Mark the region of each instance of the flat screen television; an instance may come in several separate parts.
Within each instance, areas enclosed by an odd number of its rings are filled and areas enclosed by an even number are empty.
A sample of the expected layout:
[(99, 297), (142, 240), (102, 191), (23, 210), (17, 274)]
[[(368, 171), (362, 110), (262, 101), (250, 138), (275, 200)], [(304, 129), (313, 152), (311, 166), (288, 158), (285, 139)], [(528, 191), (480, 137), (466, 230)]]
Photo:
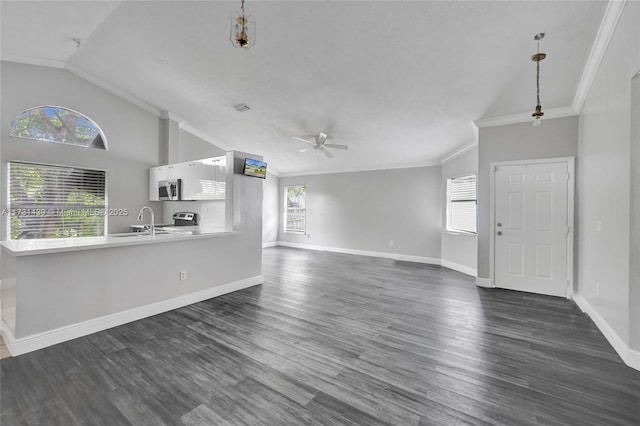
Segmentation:
[(258, 160), (247, 158), (245, 158), (243, 173), (244, 175), (266, 179), (266, 173), (267, 163)]

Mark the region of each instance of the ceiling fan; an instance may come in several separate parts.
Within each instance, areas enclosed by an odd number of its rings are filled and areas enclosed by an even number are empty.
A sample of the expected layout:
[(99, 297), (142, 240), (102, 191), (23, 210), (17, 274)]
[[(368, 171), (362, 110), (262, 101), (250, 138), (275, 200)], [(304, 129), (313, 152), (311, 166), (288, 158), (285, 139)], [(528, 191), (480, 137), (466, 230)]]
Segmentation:
[(326, 142), (328, 135), (320, 131), (317, 135), (310, 135), (302, 137), (293, 137), (293, 139), (305, 142), (312, 145), (301, 149), (300, 148), (299, 152), (305, 152), (311, 150), (324, 153), (327, 158), (333, 158), (334, 156), (328, 148), (340, 149), (344, 150), (348, 150), (348, 145), (327, 143)]

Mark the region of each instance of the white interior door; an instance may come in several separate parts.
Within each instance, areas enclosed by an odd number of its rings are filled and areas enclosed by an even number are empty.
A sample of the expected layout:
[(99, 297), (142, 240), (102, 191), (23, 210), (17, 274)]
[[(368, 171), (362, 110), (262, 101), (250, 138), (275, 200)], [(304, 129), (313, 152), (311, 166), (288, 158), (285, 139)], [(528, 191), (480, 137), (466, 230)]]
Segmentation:
[(559, 162), (497, 166), (495, 170), (495, 209), (493, 229), (494, 234), (494, 283), (496, 287), (542, 294), (567, 297), (567, 243), (569, 231), (568, 224), (568, 187), (569, 181), (568, 164)]

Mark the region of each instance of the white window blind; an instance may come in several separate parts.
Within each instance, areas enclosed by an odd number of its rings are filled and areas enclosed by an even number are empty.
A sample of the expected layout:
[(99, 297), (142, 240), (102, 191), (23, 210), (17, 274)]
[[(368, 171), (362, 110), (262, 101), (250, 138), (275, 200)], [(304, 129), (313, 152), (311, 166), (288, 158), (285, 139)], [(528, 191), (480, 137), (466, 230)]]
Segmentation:
[(447, 230), (457, 232), (477, 233), (476, 222), (476, 208), (477, 204), (476, 187), (476, 175), (447, 179)]
[(105, 210), (106, 206), (105, 171), (53, 165), (17, 162), (10, 162), (8, 167), (9, 183), (8, 210), (6, 215), (9, 219), (8, 227), (10, 239), (37, 238), (59, 238), (97, 236), (104, 236), (106, 229)]
[(303, 186), (290, 186), (285, 188), (285, 215), (284, 232), (306, 233), (306, 188)]

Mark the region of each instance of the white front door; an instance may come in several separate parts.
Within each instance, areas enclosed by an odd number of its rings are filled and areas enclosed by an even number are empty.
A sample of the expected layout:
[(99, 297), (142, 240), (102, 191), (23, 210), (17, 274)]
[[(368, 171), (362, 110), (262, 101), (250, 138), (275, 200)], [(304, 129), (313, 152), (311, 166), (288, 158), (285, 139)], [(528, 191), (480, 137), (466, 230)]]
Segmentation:
[(495, 221), (492, 225), (494, 234), (494, 283), (496, 287), (556, 296), (567, 297), (567, 276), (568, 194), (569, 176), (567, 162), (543, 163), (495, 166)]

